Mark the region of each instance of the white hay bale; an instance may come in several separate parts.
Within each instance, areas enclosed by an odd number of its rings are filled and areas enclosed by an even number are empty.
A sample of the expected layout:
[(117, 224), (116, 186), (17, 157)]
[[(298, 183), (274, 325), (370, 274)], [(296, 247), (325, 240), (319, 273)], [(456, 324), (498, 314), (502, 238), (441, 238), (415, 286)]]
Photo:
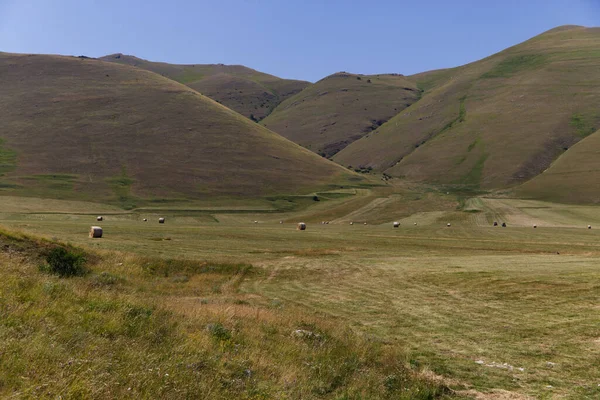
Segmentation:
[(306, 230), (306, 224), (303, 222), (301, 222), (297, 224), (297, 230), (301, 230), (302, 231)]
[(592, 229), (592, 226), (590, 225), (588, 225), (588, 229)]
[(147, 218), (144, 218), (143, 221), (146, 222), (147, 222)]
[(165, 223), (165, 219), (164, 217), (160, 217), (158, 221), (160, 224), (164, 224)]
[(533, 226), (534, 229), (538, 227), (537, 226), (535, 223)]
[(364, 225), (367, 225), (367, 222), (364, 222)]
[(258, 220), (257, 222), (255, 219), (254, 224), (258, 224)]
[(103, 217), (101, 216), (97, 216), (96, 220), (99, 221), (103, 221)]
[(447, 223), (447, 227), (451, 227), (451, 224), (449, 223)]
[(281, 220), (280, 219), (279, 224), (283, 224), (283, 221)]
[(350, 225), (353, 225), (353, 222), (350, 222)]
[(417, 222), (416, 223), (415, 221), (414, 226), (417, 226)]
[(90, 239), (91, 238), (101, 238), (103, 234), (103, 231), (101, 227), (97, 226), (91, 226), (89, 234)]
[(395, 228), (399, 228), (400, 224), (399, 222), (393, 222), (393, 227)]

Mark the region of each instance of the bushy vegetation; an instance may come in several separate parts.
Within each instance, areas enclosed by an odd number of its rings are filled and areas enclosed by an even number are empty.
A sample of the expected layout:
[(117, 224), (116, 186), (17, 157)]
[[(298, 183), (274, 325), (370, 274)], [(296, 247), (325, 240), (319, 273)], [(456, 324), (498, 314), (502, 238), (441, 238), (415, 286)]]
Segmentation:
[(49, 251), (45, 258), (46, 263), (41, 266), (40, 269), (45, 272), (55, 274), (61, 277), (67, 277), (80, 276), (85, 274), (85, 255), (74, 250), (69, 250), (63, 247), (55, 247)]

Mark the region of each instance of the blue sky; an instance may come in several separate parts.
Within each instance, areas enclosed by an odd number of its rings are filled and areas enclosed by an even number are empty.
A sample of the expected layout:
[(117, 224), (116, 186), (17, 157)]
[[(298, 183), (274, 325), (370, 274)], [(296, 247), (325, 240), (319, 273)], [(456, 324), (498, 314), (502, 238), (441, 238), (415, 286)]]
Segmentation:
[(322, 0), (213, 0), (0, 0), (0, 51), (11, 52), (98, 56), (119, 52), (157, 61), (176, 63), (212, 63), (241, 64), (282, 77), (315, 81), (339, 70), (366, 74), (391, 72), (409, 74), (440, 68), (461, 65), (487, 56), (559, 25), (571, 24), (600, 27), (600, 0), (423, 0), (419, 1), (389, 0), (356, 1)]

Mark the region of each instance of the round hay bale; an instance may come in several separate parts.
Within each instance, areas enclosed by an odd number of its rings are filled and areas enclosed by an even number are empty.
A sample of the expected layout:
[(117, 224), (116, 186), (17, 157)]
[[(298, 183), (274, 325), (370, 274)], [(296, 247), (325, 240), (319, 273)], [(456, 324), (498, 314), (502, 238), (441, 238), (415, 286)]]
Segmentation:
[(101, 216), (97, 216), (96, 220), (99, 221), (103, 221), (103, 217)]
[(254, 224), (258, 224), (258, 221), (254, 221)]
[(353, 222), (350, 222), (350, 225), (353, 225)]
[(536, 229), (537, 227), (536, 223), (535, 225), (534, 223), (533, 228)]
[(589, 224), (587, 228), (589, 229), (592, 229), (592, 226), (590, 225)]
[(103, 234), (103, 231), (101, 227), (97, 226), (91, 226), (89, 234), (90, 239), (91, 238), (101, 238)]
[(393, 222), (393, 227), (395, 228), (399, 228), (400, 224), (399, 222)]
[(147, 222), (147, 218), (144, 218), (143, 221), (146, 222)]
[(364, 222), (364, 225), (367, 225), (367, 222)]
[(164, 217), (160, 217), (158, 221), (160, 224), (164, 224), (165, 223), (165, 219)]
[(306, 230), (306, 224), (303, 222), (301, 222), (297, 224), (297, 230), (303, 231)]
[(280, 219), (279, 224), (283, 224), (283, 220), (282, 222)]
[(451, 227), (451, 223), (447, 223), (447, 227)]
[(417, 226), (417, 222), (416, 223), (415, 221), (414, 226)]

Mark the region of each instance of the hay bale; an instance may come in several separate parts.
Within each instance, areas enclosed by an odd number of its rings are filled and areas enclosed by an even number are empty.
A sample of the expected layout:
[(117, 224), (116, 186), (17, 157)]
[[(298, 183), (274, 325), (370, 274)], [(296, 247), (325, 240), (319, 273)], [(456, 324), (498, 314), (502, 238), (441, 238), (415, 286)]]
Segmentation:
[(146, 222), (147, 222), (147, 218), (144, 218), (143, 221)]
[(97, 216), (96, 220), (99, 221), (103, 221), (103, 217), (101, 216)]
[(353, 225), (353, 222), (350, 222), (350, 225)]
[(588, 225), (588, 229), (592, 229), (592, 226), (590, 225)]
[(306, 230), (306, 224), (303, 222), (301, 222), (297, 224), (297, 230), (301, 230), (302, 231)]
[(415, 221), (414, 226), (417, 226), (417, 222), (416, 223)]
[(254, 224), (258, 224), (258, 220), (257, 222), (255, 219)]
[(534, 223), (533, 228), (536, 229), (537, 227), (536, 223), (535, 225)]
[(283, 221), (281, 220), (280, 219), (279, 224), (283, 224)]
[(97, 226), (91, 226), (89, 234), (90, 239), (91, 238), (101, 238), (103, 234), (103, 231), (101, 227)]
[(364, 225), (367, 225), (367, 222), (364, 222)]
[(393, 222), (393, 227), (395, 228), (399, 228), (400, 224), (399, 222)]
[(165, 223), (165, 219), (166, 218), (163, 217), (159, 218), (158, 222), (161, 224), (164, 224)]
[(451, 224), (449, 223), (447, 223), (447, 227), (451, 227)]

